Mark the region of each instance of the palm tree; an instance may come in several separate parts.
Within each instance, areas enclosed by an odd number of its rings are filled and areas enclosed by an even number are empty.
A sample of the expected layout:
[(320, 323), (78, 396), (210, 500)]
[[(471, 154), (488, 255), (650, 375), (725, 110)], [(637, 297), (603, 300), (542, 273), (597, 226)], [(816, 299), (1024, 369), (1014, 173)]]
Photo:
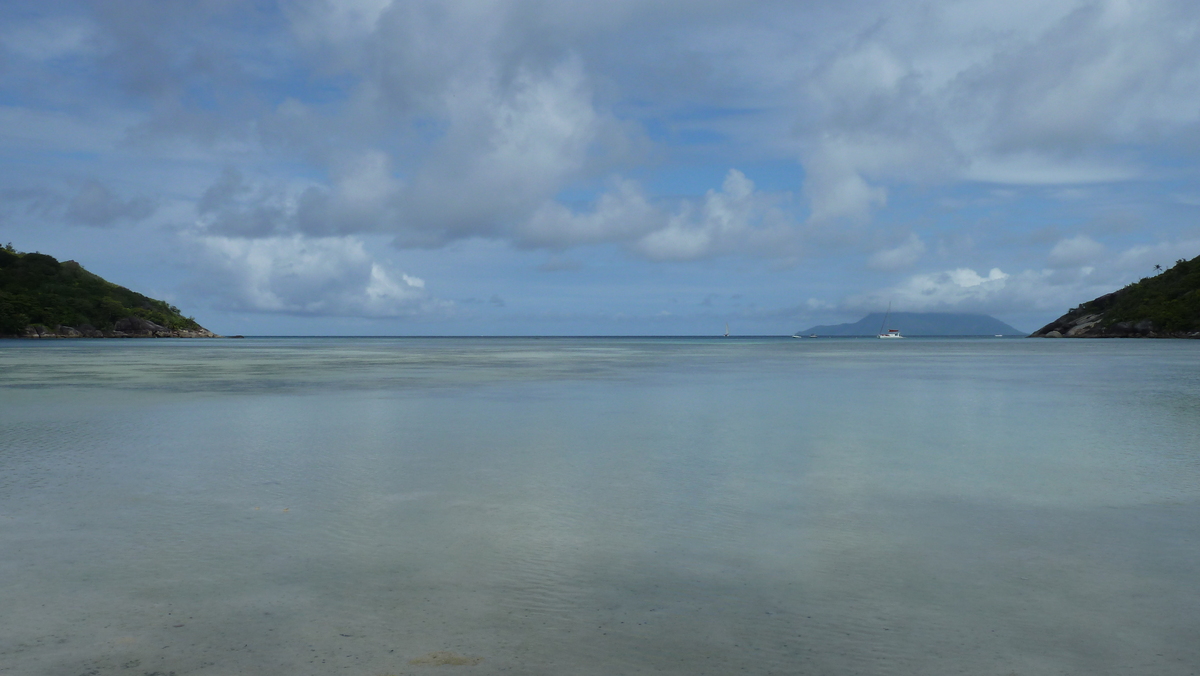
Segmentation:
[(1161, 272), (1162, 270), (1163, 269), (1161, 265), (1156, 264), (1153, 269), (1157, 272)]

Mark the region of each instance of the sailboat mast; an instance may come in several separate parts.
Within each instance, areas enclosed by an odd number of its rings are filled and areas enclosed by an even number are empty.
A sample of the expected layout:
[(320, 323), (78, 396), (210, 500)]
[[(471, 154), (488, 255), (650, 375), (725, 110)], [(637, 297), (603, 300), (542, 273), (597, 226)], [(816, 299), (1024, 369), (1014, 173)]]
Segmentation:
[(890, 307), (891, 303), (890, 301), (878, 334), (879, 335), (883, 335), (886, 327), (887, 321), (890, 315)]

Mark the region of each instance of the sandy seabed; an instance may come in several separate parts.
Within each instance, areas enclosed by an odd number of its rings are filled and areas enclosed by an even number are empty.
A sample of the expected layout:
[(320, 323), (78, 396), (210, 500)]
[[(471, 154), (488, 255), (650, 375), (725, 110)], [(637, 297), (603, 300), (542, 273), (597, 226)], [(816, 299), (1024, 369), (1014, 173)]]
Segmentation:
[[(1196, 350), (1182, 346), (1028, 342), (868, 344), (775, 342), (487, 341), (247, 341), (203, 346), (27, 346), (0, 350), (0, 674), (25, 676), (527, 674), (959, 674), (1007, 676), (1196, 675), (1200, 661), (1200, 374)], [(1041, 384), (1076, 382), (1070, 396)]]

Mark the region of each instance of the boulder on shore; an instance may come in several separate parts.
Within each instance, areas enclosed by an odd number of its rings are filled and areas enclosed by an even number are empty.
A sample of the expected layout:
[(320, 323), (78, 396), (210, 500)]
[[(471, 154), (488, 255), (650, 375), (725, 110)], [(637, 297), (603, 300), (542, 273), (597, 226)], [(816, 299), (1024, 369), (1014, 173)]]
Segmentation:
[(1149, 338), (1162, 337), (1191, 338), (1200, 337), (1200, 333), (1192, 332), (1164, 332), (1156, 329), (1154, 322), (1150, 320), (1115, 322), (1106, 326), (1103, 321), (1104, 313), (1094, 313), (1076, 317), (1069, 313), (1033, 333), (1030, 337), (1040, 337), (1057, 338), (1061, 337), (1080, 338)]
[(202, 327), (195, 329), (171, 329), (142, 318), (130, 316), (117, 321), (111, 330), (101, 331), (88, 324), (75, 327), (61, 325), (51, 328), (41, 325), (31, 325), (26, 327), (20, 337), (36, 339), (103, 338), (216, 338), (220, 336)]

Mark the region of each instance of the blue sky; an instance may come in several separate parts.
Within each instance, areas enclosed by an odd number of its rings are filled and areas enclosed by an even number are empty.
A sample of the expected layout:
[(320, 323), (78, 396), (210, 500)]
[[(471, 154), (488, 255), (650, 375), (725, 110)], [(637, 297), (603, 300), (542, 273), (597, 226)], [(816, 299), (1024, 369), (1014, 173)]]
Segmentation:
[(76, 261), (112, 281), (172, 302), (218, 333), (411, 335), (676, 334), (781, 334), (882, 310), (984, 312), (1031, 331), (1075, 305), (1200, 252), (1200, 6), (1191, 1), (1053, 0), (857, 2), (542, 2), (503, 0), (459, 3), (379, 0), (48, 2), (0, 3), (0, 241)]

